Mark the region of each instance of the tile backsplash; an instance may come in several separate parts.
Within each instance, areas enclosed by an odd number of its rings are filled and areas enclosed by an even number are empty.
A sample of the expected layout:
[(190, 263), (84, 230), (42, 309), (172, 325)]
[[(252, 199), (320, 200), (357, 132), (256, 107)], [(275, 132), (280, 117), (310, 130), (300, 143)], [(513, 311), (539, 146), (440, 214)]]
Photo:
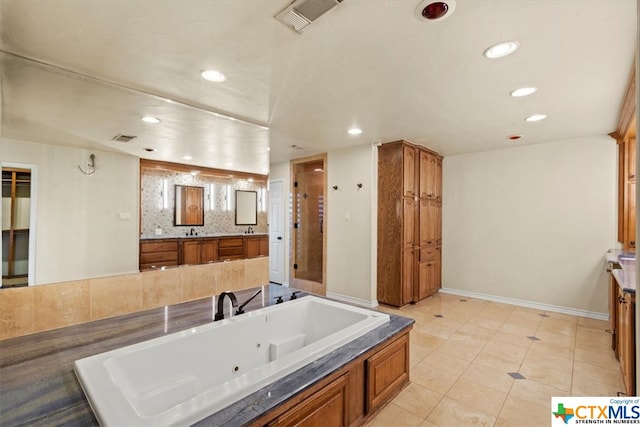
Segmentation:
[(246, 179), (236, 178), (226, 178), (201, 175), (192, 175), (188, 173), (159, 170), (143, 169), (141, 177), (141, 204), (142, 210), (141, 238), (157, 237), (156, 230), (161, 228), (163, 237), (177, 237), (185, 235), (192, 227), (191, 226), (174, 226), (175, 193), (175, 185), (199, 186), (204, 188), (204, 226), (193, 227), (201, 236), (216, 233), (241, 233), (247, 230), (247, 226), (235, 226), (235, 190), (257, 191), (258, 202), (257, 225), (251, 227), (257, 233), (268, 233), (267, 212), (268, 197), (265, 182), (250, 182)]

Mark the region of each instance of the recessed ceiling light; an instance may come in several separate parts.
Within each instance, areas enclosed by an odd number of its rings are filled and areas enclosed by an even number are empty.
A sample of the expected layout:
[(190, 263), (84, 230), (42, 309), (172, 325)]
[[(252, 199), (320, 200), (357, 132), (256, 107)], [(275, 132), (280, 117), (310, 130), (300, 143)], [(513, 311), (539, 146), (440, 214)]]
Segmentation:
[(181, 158), (184, 160), (192, 160), (192, 156), (188, 155), (186, 155)]
[(490, 59), (496, 59), (504, 57), (514, 52), (519, 47), (519, 43), (516, 41), (505, 41), (507, 42), (502, 42), (489, 47), (483, 52), (484, 56)]
[(350, 128), (348, 131), (349, 134), (352, 135), (358, 135), (362, 134), (363, 131), (361, 129), (357, 128)]
[(214, 70), (205, 70), (201, 72), (201, 76), (205, 79), (209, 81), (216, 82), (223, 82), (227, 79), (226, 78), (224, 74), (218, 71)]
[(524, 87), (516, 89), (510, 92), (511, 97), (522, 97), (530, 95), (536, 92), (538, 88), (534, 87)]
[(150, 152), (156, 152), (157, 150), (158, 149), (147, 147), (143, 148), (145, 151)]
[(545, 114), (533, 114), (535, 115), (531, 115), (525, 118), (525, 121), (530, 122), (535, 122), (543, 120), (547, 117)]
[(141, 120), (147, 123), (155, 124), (160, 123), (160, 119), (157, 118), (152, 116), (144, 116), (140, 118), (142, 119)]
[(440, 1), (430, 0), (423, 0), (418, 5), (415, 11), (415, 14), (418, 20), (422, 21), (426, 20), (433, 21), (440, 21), (452, 15), (455, 9), (456, 4), (455, 0)]
[(233, 163), (230, 162), (226, 164), (226, 167), (233, 167)]

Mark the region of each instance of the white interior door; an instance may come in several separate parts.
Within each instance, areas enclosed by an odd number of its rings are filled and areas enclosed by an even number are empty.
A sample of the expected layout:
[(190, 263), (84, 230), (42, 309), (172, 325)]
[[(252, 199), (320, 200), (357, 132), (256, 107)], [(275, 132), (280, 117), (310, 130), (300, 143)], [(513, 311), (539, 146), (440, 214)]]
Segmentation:
[(284, 229), (285, 225), (284, 214), (284, 201), (283, 190), (284, 184), (282, 180), (270, 181), (269, 200), (269, 262), (270, 266), (269, 281), (283, 285), (284, 281), (285, 261), (285, 250)]

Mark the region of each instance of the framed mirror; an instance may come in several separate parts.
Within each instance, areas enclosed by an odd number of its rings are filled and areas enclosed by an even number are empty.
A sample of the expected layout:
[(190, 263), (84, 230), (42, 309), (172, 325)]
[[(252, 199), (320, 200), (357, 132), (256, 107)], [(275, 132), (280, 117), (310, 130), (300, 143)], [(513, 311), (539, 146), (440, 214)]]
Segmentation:
[(235, 207), (235, 225), (257, 225), (257, 191), (252, 191), (236, 190), (235, 197), (236, 206)]
[(204, 226), (204, 187), (175, 185), (175, 226)]

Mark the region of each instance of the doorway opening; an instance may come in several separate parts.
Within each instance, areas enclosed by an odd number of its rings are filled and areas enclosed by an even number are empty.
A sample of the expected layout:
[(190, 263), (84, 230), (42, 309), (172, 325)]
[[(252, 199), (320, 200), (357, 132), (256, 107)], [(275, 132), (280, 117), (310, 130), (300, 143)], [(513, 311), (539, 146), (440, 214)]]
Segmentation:
[(0, 216), (2, 227), (2, 245), (0, 251), (2, 262), (2, 277), (1, 288), (18, 287), (30, 285), (34, 283), (35, 202), (34, 197), (34, 182), (35, 174), (34, 167), (27, 165), (11, 165), (4, 163), (1, 168), (2, 176), (2, 210)]
[(326, 229), (325, 225), (326, 213), (326, 176), (325, 172), (326, 156), (322, 155), (292, 161), (291, 165), (292, 187), (291, 191), (292, 197), (290, 210), (292, 230), (291, 267), (291, 286), (304, 289), (322, 295), (326, 293), (325, 279), (326, 265)]

